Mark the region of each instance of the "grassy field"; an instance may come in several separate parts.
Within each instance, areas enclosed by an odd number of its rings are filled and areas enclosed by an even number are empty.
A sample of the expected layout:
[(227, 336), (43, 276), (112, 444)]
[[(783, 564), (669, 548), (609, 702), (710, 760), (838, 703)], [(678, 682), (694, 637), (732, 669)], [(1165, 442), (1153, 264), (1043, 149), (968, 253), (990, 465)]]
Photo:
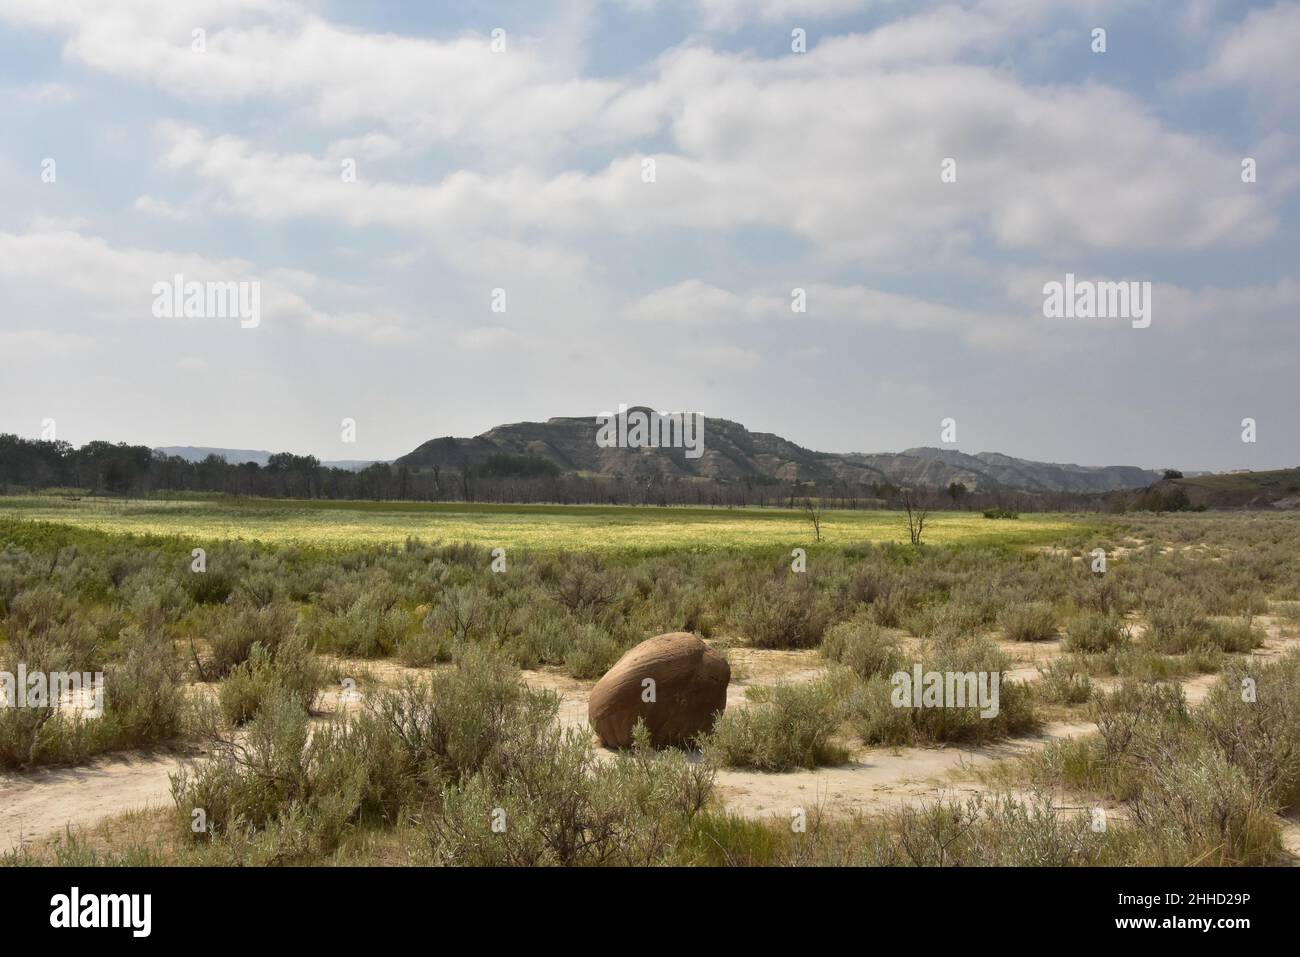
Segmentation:
[[(205, 498), (132, 500), (25, 496), (0, 498), (0, 518), (55, 522), (107, 532), (185, 537), (204, 541), (237, 540), (343, 549), (415, 539), (430, 542), (466, 542), (482, 546), (594, 552), (691, 552), (809, 545), (811, 525), (798, 510), (603, 506), (566, 506), (358, 502)], [(1059, 543), (1074, 533), (1086, 533), (1092, 525), (1085, 517), (1055, 514), (1027, 515), (1013, 521), (992, 521), (975, 512), (939, 512), (928, 519), (924, 541), (933, 544), (972, 543), (1038, 544)], [(823, 519), (822, 537), (828, 545), (908, 541), (903, 516), (895, 511), (828, 511)]]

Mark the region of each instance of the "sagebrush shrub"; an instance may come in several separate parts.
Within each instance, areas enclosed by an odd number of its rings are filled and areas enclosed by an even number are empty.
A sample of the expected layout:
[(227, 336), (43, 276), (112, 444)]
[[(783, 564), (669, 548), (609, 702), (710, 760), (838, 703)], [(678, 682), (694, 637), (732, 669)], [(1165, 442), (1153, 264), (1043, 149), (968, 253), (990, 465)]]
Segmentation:
[(417, 622), (411, 612), (398, 606), (394, 596), (382, 592), (360, 596), (344, 612), (316, 615), (307, 621), (313, 641), (318, 649), (348, 656), (371, 658), (392, 654), (416, 630)]
[(1232, 661), (1196, 713), (1198, 724), (1219, 747), (1226, 761), (1243, 772), (1254, 790), (1275, 806), (1292, 811), (1300, 807), (1300, 653), (1291, 651), (1276, 661), (1262, 664), (1252, 659)]
[(689, 832), (694, 818), (705, 806), (712, 790), (713, 772), (707, 765), (688, 761), (679, 750), (653, 751), (643, 724), (638, 730), (631, 752), (596, 762), (585, 734), (548, 725), (510, 727), (494, 761), (459, 786), (444, 791), (440, 808), (426, 815), (430, 853), (434, 863), (453, 866), (648, 865), (662, 861)]
[(782, 771), (843, 763), (848, 757), (847, 751), (832, 738), (840, 724), (837, 698), (826, 680), (750, 690), (756, 704), (724, 712), (702, 742), (705, 754), (721, 765), (754, 768), (766, 771)]
[(752, 646), (759, 648), (809, 648), (819, 644), (827, 624), (826, 610), (811, 580), (805, 575), (790, 575), (780, 578), (769, 579), (750, 591), (742, 601), (737, 614), (736, 627)]
[(1205, 615), (1196, 603), (1188, 599), (1178, 599), (1154, 608), (1150, 611), (1150, 624), (1143, 641), (1150, 647), (1166, 653), (1183, 654), (1204, 649), (1215, 649), (1225, 652), (1247, 652), (1263, 644), (1263, 637), (1247, 618), (1224, 622), (1213, 620)]
[(1069, 651), (1083, 653), (1102, 653), (1124, 645), (1128, 640), (1128, 634), (1121, 619), (1116, 616), (1094, 612), (1086, 612), (1069, 619), (1065, 627), (1066, 635), (1064, 644)]
[(565, 668), (574, 678), (589, 679), (602, 677), (617, 661), (625, 650), (616, 638), (599, 626), (587, 624), (571, 630), (568, 649), (564, 657)]
[(1057, 628), (1055, 615), (1050, 605), (1039, 602), (1031, 602), (1012, 605), (1003, 612), (1000, 621), (1006, 638), (1012, 641), (1027, 642), (1048, 640), (1057, 637)]
[(884, 631), (880, 626), (865, 618), (856, 618), (832, 625), (825, 633), (822, 644), (822, 653), (827, 659), (847, 666), (862, 678), (891, 674), (901, 666), (902, 658), (898, 640)]
[(1067, 658), (1060, 658), (1038, 668), (1040, 679), (1038, 690), (1045, 700), (1059, 704), (1078, 704), (1088, 701), (1092, 694), (1092, 683), (1087, 671), (1079, 668), (1075, 662)]
[(224, 718), (233, 724), (241, 724), (253, 718), (269, 703), (284, 698), (294, 701), (305, 711), (311, 710), (319, 690), (327, 681), (325, 665), (313, 654), (305, 635), (294, 634), (282, 641), (273, 652), (256, 643), (247, 660), (234, 668), (220, 686), (219, 700)]
[[(1031, 693), (1023, 683), (1006, 680), (1007, 657), (988, 639), (976, 638), (962, 642), (932, 643), (923, 649), (914, 660), (905, 660), (900, 675), (876, 675), (856, 687), (844, 704), (851, 724), (867, 744), (894, 745), (948, 742), (979, 742), (1030, 732), (1038, 726)], [(988, 709), (969, 699), (963, 706), (945, 700), (938, 706), (914, 706), (915, 697), (901, 693), (910, 689), (918, 663), (923, 676), (936, 672), (946, 681), (950, 674), (968, 690), (971, 684), (960, 676), (975, 676), (976, 687), (982, 687), (993, 693), (992, 676), (998, 675), (996, 714), (984, 715)]]
[(260, 644), (273, 654), (276, 648), (295, 633), (298, 623), (298, 611), (291, 605), (280, 601), (259, 606), (241, 601), (213, 609), (214, 614), (209, 623), (210, 631), (207, 637), (208, 653), (206, 660), (200, 658), (199, 664), (203, 677), (208, 680), (220, 679), (248, 659), (255, 644)]

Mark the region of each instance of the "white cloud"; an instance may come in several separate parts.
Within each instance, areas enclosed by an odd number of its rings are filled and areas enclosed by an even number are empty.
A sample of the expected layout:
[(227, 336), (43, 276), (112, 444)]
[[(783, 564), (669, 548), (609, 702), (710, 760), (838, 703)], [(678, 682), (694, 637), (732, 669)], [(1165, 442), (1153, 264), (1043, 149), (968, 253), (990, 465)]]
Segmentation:
[[(643, 77), (584, 79), (571, 63), (548, 62), (540, 46), (518, 37), (506, 54), (490, 53), (486, 35), (432, 41), (342, 29), (293, 4), (136, 3), (110, 6), (72, 0), (48, 5), (0, 0), (0, 16), (65, 33), (67, 55), (97, 69), (157, 84), (182, 97), (224, 100), (275, 99), (304, 104), (326, 124), (382, 124), (399, 135), (376, 131), (335, 141), (322, 156), (265, 149), (247, 141), (180, 126), (165, 129), (164, 167), (196, 173), (233, 212), (268, 220), (317, 215), (346, 223), (441, 231), (638, 229), (665, 226), (718, 231), (757, 224), (786, 230), (839, 260), (895, 261), (969, 231), (986, 232), (1003, 247), (1032, 249), (1050, 244), (1099, 249), (1191, 248), (1258, 241), (1274, 233), (1277, 219), (1256, 193), (1239, 189), (1237, 158), (1215, 144), (1165, 127), (1142, 102), (1105, 85), (1030, 87), (999, 68), (948, 62), (971, 49), (992, 50), (1040, 26), (1060, 5), (1006, 0), (928, 8), (865, 33), (824, 39), (806, 55), (764, 58), (689, 45), (666, 52)], [(399, 154), (401, 136), (417, 142), (448, 140), (490, 148), (479, 168), (463, 168), (434, 183), (340, 182), (339, 157), (384, 158)], [(1262, 41), (1285, 26), (1258, 14), (1225, 43), (1218, 74), (1237, 75)], [(548, 150), (573, 141), (619, 150), (597, 171), (546, 171)], [(636, 141), (658, 130), (666, 130), (673, 149), (657, 152), (658, 181), (644, 184)], [(785, 0), (725, 0), (710, 9), (784, 17)], [(208, 22), (207, 53), (191, 52), (188, 25)], [(941, 184), (938, 163), (949, 156), (958, 161), (958, 182)], [(1268, 45), (1262, 54), (1267, 74), (1280, 54)], [(1276, 20), (1300, 5), (1284, 5), (1269, 14)]]
[(951, 334), (967, 342), (987, 347), (1037, 349), (1042, 345), (1028, 332), (1033, 315), (1028, 309), (1011, 306), (1002, 314), (955, 308), (916, 297), (856, 285), (812, 284), (805, 289), (807, 312), (793, 313), (789, 290), (764, 289), (740, 294), (695, 280), (688, 280), (651, 293), (633, 302), (625, 311), (628, 318), (659, 323), (685, 323), (699, 326), (752, 321), (843, 322), (886, 325), (907, 331)]
[[(267, 99), (303, 104), (321, 124), (382, 123), (415, 141), (458, 141), (499, 148), (509, 143), (534, 155), (582, 128), (598, 134), (647, 132), (646, 117), (618, 100), (619, 85), (612, 81), (579, 77), (568, 59), (546, 60), (543, 49), (524, 35), (507, 36), (507, 52), (493, 54), (487, 32), (438, 41), (342, 28), (311, 13), (306, 5), (285, 0), (140, 0), (106, 5), (95, 0), (0, 0), (0, 18), (15, 24), (53, 31), (65, 37), (64, 56), (89, 68), (147, 83), (187, 100), (247, 104)], [(192, 30), (205, 29), (204, 52), (193, 50)]]
[(90, 350), (95, 344), (95, 340), (86, 335), (43, 329), (20, 329), (16, 330), (0, 330), (0, 360), (14, 364), (30, 362), (36, 356), (60, 357), (72, 352)]
[[(894, 72), (854, 63), (871, 55), (860, 39), (839, 41), (826, 53), (777, 62), (698, 49), (680, 50), (665, 61), (655, 86), (672, 109), (671, 130), (677, 152), (656, 154), (656, 182), (643, 182), (640, 154), (618, 156), (596, 173), (571, 171), (548, 177), (523, 164), (493, 175), (463, 169), (435, 184), (341, 183), (332, 161), (303, 154), (274, 154), (235, 137), (212, 138), (193, 128), (164, 128), (164, 167), (193, 173), (232, 210), (266, 220), (316, 216), (354, 225), (378, 225), (456, 234), (539, 228), (554, 233), (590, 229), (635, 231), (656, 225), (717, 231), (755, 224), (784, 229), (837, 259), (887, 262), (948, 240), (963, 230), (987, 230), (1003, 247), (1031, 249), (1051, 244), (1098, 249), (1189, 248), (1257, 242), (1276, 231), (1276, 216), (1256, 192), (1240, 189), (1238, 156), (1162, 126), (1138, 101), (1107, 87), (1030, 88), (988, 68), (924, 65)], [(940, 182), (940, 162), (948, 156), (957, 161), (957, 183)]]
[(0, 97), (11, 98), (23, 103), (44, 106), (64, 106), (74, 103), (77, 99), (77, 91), (70, 85), (59, 82), (30, 83), (24, 86), (0, 88)]
[(146, 194), (138, 197), (133, 204), (133, 209), (151, 216), (176, 222), (181, 222), (194, 218), (191, 210), (176, 207), (164, 200)]
[[(831, 322), (887, 326), (907, 332), (946, 335), (983, 349), (1040, 355), (1061, 354), (1116, 333), (1129, 334), (1127, 325), (1099, 321), (1049, 324), (1042, 314), (1044, 281), (1061, 280), (1067, 270), (1049, 268), (1009, 271), (1004, 308), (957, 308), (915, 296), (855, 285), (813, 284), (806, 289), (806, 313), (792, 314), (787, 293), (769, 288), (740, 294), (692, 279), (653, 292), (632, 302), (625, 311), (627, 318), (663, 324), (688, 324), (703, 327), (759, 321)], [(1199, 323), (1215, 323), (1219, 329), (1239, 329), (1244, 337), (1252, 320), (1285, 322), (1300, 306), (1300, 282), (1289, 278), (1273, 283), (1235, 288), (1211, 287), (1189, 288), (1166, 282), (1152, 283), (1153, 327), (1160, 329), (1185, 329)], [(1141, 276), (1106, 276), (1080, 273), (1078, 280), (1143, 281)]]
[(657, 323), (710, 324), (771, 318), (779, 313), (780, 299), (772, 295), (755, 294), (744, 296), (713, 286), (696, 279), (691, 279), (655, 291), (634, 301), (625, 312), (626, 317), (633, 320)]
[[(176, 273), (197, 281), (256, 281), (261, 283), (262, 329), (289, 326), (330, 332), (376, 342), (398, 341), (406, 333), (395, 315), (345, 306), (357, 292), (300, 271), (280, 269), (259, 270), (250, 262), (238, 259), (214, 259), (200, 255), (115, 246), (101, 238), (40, 222), (26, 233), (0, 233), (0, 306), (10, 309), (37, 310), (52, 320), (69, 316), (111, 321), (155, 324), (170, 321), (152, 317), (153, 284), (170, 281)], [(331, 308), (318, 304), (321, 297), (338, 299), (340, 305)], [(251, 335), (234, 324), (235, 333)]]
[(345, 138), (331, 143), (325, 154), (336, 163), (345, 159), (356, 159), (379, 160), (398, 155), (402, 149), (402, 144), (395, 138), (382, 133), (372, 132), (362, 136)]
[(729, 343), (711, 342), (692, 342), (679, 344), (673, 354), (677, 361), (700, 373), (724, 372), (731, 373), (754, 371), (764, 365), (762, 356), (755, 350)]
[(755, 19), (768, 23), (787, 20), (795, 27), (801, 22), (812, 21), (859, 12), (870, 6), (880, 6), (880, 0), (694, 0), (694, 5), (703, 19), (703, 26), (710, 28), (733, 28)]
[(1300, 36), (1300, 2), (1285, 0), (1270, 8), (1250, 10), (1239, 23), (1226, 30), (1204, 68), (1186, 78), (1186, 85), (1193, 89), (1203, 86), (1239, 86), (1247, 89), (1270, 110), (1295, 112), (1296, 108), (1296, 90), (1300, 88), (1300, 59), (1296, 54)]
[(471, 351), (514, 351), (528, 346), (529, 340), (514, 330), (501, 327), (486, 327), (466, 330), (456, 334), (455, 339), (456, 344), (463, 349)]

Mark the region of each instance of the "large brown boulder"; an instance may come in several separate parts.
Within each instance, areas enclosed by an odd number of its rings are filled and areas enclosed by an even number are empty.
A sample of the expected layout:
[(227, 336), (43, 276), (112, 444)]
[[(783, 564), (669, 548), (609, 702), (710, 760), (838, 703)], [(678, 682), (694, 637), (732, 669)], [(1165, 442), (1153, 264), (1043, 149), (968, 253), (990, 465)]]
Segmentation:
[(685, 745), (698, 734), (711, 728), (718, 714), (724, 710), (731, 669), (724, 658), (692, 634), (679, 632), (654, 636), (631, 649), (594, 685), (589, 702), (589, 719), (605, 746), (619, 748), (630, 746), (637, 718), (644, 719), (654, 746)]

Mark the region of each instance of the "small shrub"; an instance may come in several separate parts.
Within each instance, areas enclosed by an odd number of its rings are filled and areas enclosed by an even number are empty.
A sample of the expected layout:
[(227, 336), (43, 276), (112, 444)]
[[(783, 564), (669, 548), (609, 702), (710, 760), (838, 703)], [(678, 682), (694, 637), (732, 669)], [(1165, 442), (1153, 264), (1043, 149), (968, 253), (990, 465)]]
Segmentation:
[(1002, 615), (1000, 623), (1008, 640), (1023, 642), (1042, 641), (1057, 637), (1056, 619), (1051, 607), (1045, 603), (1029, 602), (1010, 606)]
[(882, 627), (893, 628), (899, 627), (912, 606), (912, 596), (905, 588), (895, 588), (879, 596), (871, 605), (871, 612), (873, 620)]
[(415, 628), (415, 621), (410, 613), (397, 606), (395, 596), (385, 591), (359, 596), (345, 612), (319, 616), (312, 621), (312, 636), (317, 648), (334, 652), (341, 655), (370, 658), (391, 654)]
[(399, 660), (404, 664), (411, 667), (426, 667), (449, 661), (453, 658), (454, 646), (452, 640), (444, 633), (436, 633), (424, 627), (406, 634), (397, 645), (396, 654)]
[(1300, 653), (1292, 651), (1275, 662), (1261, 664), (1252, 660), (1236, 660), (1231, 663), (1197, 712), (1198, 723), (1218, 746), (1229, 763), (1242, 770), (1253, 789), (1273, 805), (1289, 811), (1300, 809), (1300, 696)]
[[(202, 726), (215, 752), (210, 760), (171, 777), (180, 831), (191, 841), (220, 839), (228, 843), (251, 842), (263, 862), (284, 862), (333, 849), (347, 828), (369, 812), (392, 822), (404, 807), (415, 807), (424, 795), (464, 781), (497, 757), (503, 740), (553, 725), (559, 702), (553, 694), (526, 690), (517, 681), (515, 672), (502, 660), (473, 645), (458, 654), (456, 667), (371, 696), (365, 711), (308, 733), (307, 716), (300, 703), (285, 695), (264, 703), (240, 736), (224, 737), (211, 714)], [(203, 808), (211, 829), (205, 836), (191, 833), (189, 827), (193, 808)]]
[[(691, 833), (692, 822), (709, 800), (714, 773), (707, 765), (687, 761), (680, 751), (653, 752), (644, 725), (639, 726), (632, 752), (607, 761), (595, 761), (586, 735), (549, 726), (511, 727), (499, 746), (497, 758), (458, 787), (444, 790), (440, 808), (426, 816), (431, 857), (436, 864), (459, 866), (567, 866), (600, 865), (646, 866), (662, 861)], [(492, 827), (498, 820), (505, 829)]]
[(754, 768), (765, 771), (783, 771), (844, 763), (848, 752), (832, 740), (839, 723), (836, 700), (831, 688), (825, 681), (753, 689), (748, 693), (758, 702), (753, 705), (725, 712), (702, 743), (706, 755), (721, 765)]
[(1082, 703), (1088, 701), (1092, 694), (1092, 682), (1087, 672), (1079, 669), (1069, 659), (1058, 659), (1038, 668), (1040, 676), (1039, 689), (1045, 700), (1055, 703), (1068, 705)]
[(1167, 861), (1200, 865), (1247, 866), (1269, 863), (1280, 850), (1279, 828), (1273, 811), (1252, 787), (1242, 768), (1231, 765), (1217, 747), (1174, 746), (1148, 765), (1142, 786), (1131, 804), (1136, 826)]
[[(980, 638), (928, 647), (910, 670), (905, 665), (900, 676), (874, 676), (858, 686), (845, 703), (852, 725), (867, 743), (893, 746), (942, 742), (979, 742), (1031, 731), (1039, 725), (1029, 691), (1023, 683), (1003, 680), (1008, 660), (989, 640)], [(949, 675), (953, 677), (953, 692), (959, 683), (968, 696), (963, 707), (947, 701), (915, 707), (911, 684), (918, 664), (923, 676), (937, 673), (943, 682), (946, 696)], [(971, 699), (970, 683), (962, 677), (974, 675), (977, 688), (993, 692), (992, 677), (998, 675), (996, 714), (984, 714), (992, 710)]]
[(224, 717), (232, 724), (241, 724), (253, 718), (269, 703), (284, 698), (295, 702), (306, 711), (310, 711), (315, 701), (317, 692), (327, 681), (325, 667), (312, 652), (304, 636), (294, 634), (280, 644), (273, 655), (260, 644), (255, 645), (248, 660), (234, 669), (222, 684), (219, 693), (220, 706)]
[(812, 583), (804, 576), (791, 576), (786, 578), (772, 579), (746, 596), (739, 610), (737, 627), (754, 648), (814, 648), (821, 640), (827, 624), (826, 612)]
[(1019, 513), (1015, 511), (996, 507), (983, 510), (983, 517), (987, 519), (1000, 520), (1014, 520), (1019, 518)]
[(142, 633), (131, 630), (123, 634), (120, 660), (105, 671), (104, 715), (95, 723), (101, 736), (99, 748), (103, 750), (150, 747), (171, 742), (183, 736), (187, 715), (187, 704), (182, 682), (181, 666), (170, 638), (163, 632)]
[(255, 644), (260, 644), (273, 654), (276, 648), (293, 634), (297, 627), (298, 614), (293, 606), (283, 602), (274, 602), (263, 605), (240, 603), (221, 607), (208, 640), (208, 660), (200, 662), (201, 673), (208, 680), (216, 680), (229, 674), (233, 669), (247, 660)]
[(588, 624), (579, 627), (573, 635), (570, 647), (564, 658), (565, 669), (575, 678), (589, 679), (602, 677), (617, 661), (623, 650), (618, 641), (601, 627)]
[(1174, 654), (1184, 654), (1201, 649), (1212, 648), (1231, 653), (1244, 653), (1262, 645), (1263, 637), (1251, 624), (1248, 618), (1226, 622), (1213, 620), (1203, 615), (1194, 603), (1185, 599), (1176, 599), (1152, 610), (1150, 614), (1150, 624), (1144, 642), (1154, 650)]
[(882, 630), (879, 626), (868, 620), (857, 618), (835, 624), (826, 631), (822, 645), (822, 654), (829, 660), (844, 664), (861, 678), (891, 674), (901, 666), (902, 657), (897, 640)]
[(1125, 759), (1140, 760), (1151, 753), (1152, 744), (1177, 736), (1187, 728), (1190, 719), (1182, 686), (1148, 683), (1126, 680), (1119, 688), (1096, 699), (1092, 707), (1092, 715), (1105, 746), (1105, 758), (1112, 763)]
[(1065, 648), (1072, 652), (1085, 653), (1103, 653), (1124, 645), (1128, 640), (1128, 635), (1121, 620), (1114, 616), (1092, 612), (1086, 612), (1070, 619), (1066, 625)]

